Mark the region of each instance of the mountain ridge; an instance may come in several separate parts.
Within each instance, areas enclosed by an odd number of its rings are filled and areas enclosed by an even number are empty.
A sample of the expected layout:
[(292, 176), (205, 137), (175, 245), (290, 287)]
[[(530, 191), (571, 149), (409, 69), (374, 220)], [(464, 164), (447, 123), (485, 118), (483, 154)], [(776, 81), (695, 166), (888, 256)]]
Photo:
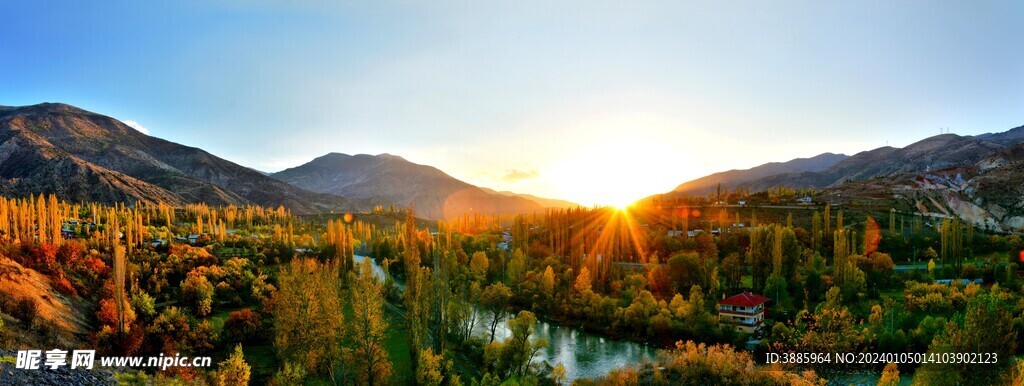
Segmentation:
[[(270, 178), (252, 169), (218, 157), (199, 148), (179, 144), (144, 134), (114, 118), (61, 103), (42, 103), (36, 105), (0, 108), (0, 147), (7, 146), (10, 153), (0, 164), (8, 193), (56, 193), (68, 197), (97, 199), (102, 202), (121, 201), (165, 202), (177, 205), (193, 202), (204, 202), (216, 205), (240, 205), (253, 204), (276, 207), (281, 204), (297, 213), (315, 213), (333, 209), (352, 210), (367, 207), (365, 203), (338, 196), (309, 192)], [(34, 159), (40, 165), (13, 162), (11, 155)], [(64, 169), (42, 170), (55, 160), (64, 161)], [(68, 176), (72, 181), (85, 179), (100, 185), (92, 186), (80, 182), (73, 185), (64, 182)], [(97, 189), (104, 194), (89, 194), (89, 189)]]
[(371, 199), (403, 206), (413, 206), (419, 215), (429, 218), (449, 218), (469, 213), (496, 214), (528, 213), (542, 211), (545, 207), (537, 202), (518, 195), (505, 195), (461, 181), (432, 166), (413, 163), (399, 156), (386, 153), (376, 155), (360, 154), (351, 155), (333, 152), (316, 158), (304, 164), (271, 174), (275, 178), (311, 191), (336, 194), (361, 199)]

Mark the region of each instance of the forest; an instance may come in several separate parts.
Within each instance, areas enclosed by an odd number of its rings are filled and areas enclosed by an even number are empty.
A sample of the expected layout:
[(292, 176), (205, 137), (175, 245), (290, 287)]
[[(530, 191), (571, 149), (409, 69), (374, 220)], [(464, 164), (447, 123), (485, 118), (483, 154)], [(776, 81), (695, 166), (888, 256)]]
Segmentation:
[[(1024, 258), (1024, 242), (1019, 235), (994, 233), (958, 220), (875, 206), (822, 204), (779, 206), (815, 192), (781, 188), (762, 193), (737, 192), (746, 204), (733, 205), (719, 195), (639, 204), (623, 209), (605, 207), (562, 209), (514, 216), (468, 215), (443, 221), (417, 219), (414, 208), (377, 207), (371, 212), (295, 216), (284, 208), (189, 205), (182, 208), (136, 203), (110, 206), (59, 201), (55, 195), (0, 199), (0, 278), (39, 273), (53, 293), (34, 293), (0, 279), (0, 348), (95, 348), (105, 355), (206, 355), (215, 358), (212, 368), (170, 367), (165, 370), (112, 369), (119, 384), (229, 384), (608, 385), (704, 383), (727, 384), (820, 384), (858, 372), (875, 373), (878, 384), (1023, 384), (1024, 286), (1018, 265)], [(539, 334), (540, 322), (577, 328), (610, 339), (637, 342), (658, 348), (658, 355), (595, 376), (570, 378), (564, 363), (537, 360), (550, 343)], [(765, 364), (765, 353), (995, 353), (999, 360), (993, 364), (837, 363)], [(751, 334), (719, 322), (718, 301), (746, 291), (769, 297), (765, 322)]]

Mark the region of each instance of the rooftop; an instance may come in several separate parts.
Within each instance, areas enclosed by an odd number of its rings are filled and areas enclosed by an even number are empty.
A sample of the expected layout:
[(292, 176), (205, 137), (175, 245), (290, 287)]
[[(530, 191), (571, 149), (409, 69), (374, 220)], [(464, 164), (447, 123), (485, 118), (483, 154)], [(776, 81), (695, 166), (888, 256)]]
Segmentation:
[(767, 302), (771, 299), (751, 292), (744, 292), (722, 300), (718, 302), (720, 304), (753, 307)]

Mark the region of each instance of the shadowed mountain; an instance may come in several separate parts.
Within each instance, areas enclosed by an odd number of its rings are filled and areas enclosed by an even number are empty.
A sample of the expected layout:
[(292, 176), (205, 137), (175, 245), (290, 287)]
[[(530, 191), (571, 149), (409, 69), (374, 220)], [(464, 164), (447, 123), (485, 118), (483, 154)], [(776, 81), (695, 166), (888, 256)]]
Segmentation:
[(409, 162), (401, 157), (388, 154), (372, 155), (361, 154), (353, 155), (331, 153), (315, 159), (303, 165), (272, 174), (273, 177), (304, 189), (401, 206), (414, 206), (418, 216), (429, 218), (450, 218), (468, 213), (497, 214), (526, 213), (543, 210), (543, 206), (526, 198), (492, 193), (454, 178), (433, 167)]
[(113, 118), (63, 104), (44, 103), (32, 106), (0, 108), (0, 176), (5, 179), (1, 187), (9, 194), (55, 193), (66, 199), (86, 199), (104, 202), (128, 201), (163, 202), (178, 205), (190, 202), (205, 202), (211, 204), (255, 204), (272, 207), (283, 205), (297, 213), (315, 213), (334, 209), (353, 210), (363, 207), (359, 202), (341, 197), (305, 191), (198, 149), (146, 135)]

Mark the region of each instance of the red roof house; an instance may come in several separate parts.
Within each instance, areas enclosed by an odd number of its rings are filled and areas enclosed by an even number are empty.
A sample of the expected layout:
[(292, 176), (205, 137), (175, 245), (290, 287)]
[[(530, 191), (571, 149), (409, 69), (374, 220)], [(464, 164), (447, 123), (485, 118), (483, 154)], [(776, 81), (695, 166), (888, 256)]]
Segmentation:
[(752, 334), (763, 327), (764, 321), (765, 304), (770, 300), (770, 298), (749, 292), (743, 292), (718, 302), (719, 323), (722, 328), (733, 328), (737, 331), (741, 331), (747, 333)]

